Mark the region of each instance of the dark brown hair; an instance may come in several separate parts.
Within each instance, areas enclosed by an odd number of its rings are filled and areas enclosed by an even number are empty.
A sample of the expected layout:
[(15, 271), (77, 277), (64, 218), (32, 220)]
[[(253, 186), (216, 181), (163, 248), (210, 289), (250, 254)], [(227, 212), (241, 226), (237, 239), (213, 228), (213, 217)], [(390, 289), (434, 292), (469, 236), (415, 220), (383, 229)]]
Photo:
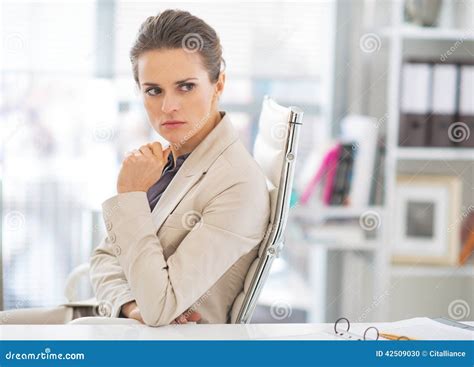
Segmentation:
[(222, 47), (218, 36), (214, 29), (201, 19), (192, 15), (187, 11), (168, 9), (154, 16), (148, 17), (142, 24), (139, 29), (138, 34), (133, 46), (130, 51), (130, 59), (132, 64), (134, 80), (139, 84), (138, 71), (138, 57), (143, 53), (150, 50), (183, 48), (186, 52), (199, 52), (204, 66), (208, 71), (210, 82), (215, 83), (218, 79), (222, 65), (225, 69), (225, 61), (222, 56)]

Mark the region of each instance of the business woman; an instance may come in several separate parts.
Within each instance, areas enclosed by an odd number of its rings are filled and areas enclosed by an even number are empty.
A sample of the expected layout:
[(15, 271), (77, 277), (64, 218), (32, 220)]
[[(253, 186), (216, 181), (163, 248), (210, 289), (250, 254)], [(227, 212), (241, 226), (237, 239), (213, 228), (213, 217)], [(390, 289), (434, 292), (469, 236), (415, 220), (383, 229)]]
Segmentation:
[(229, 323), (231, 307), (236, 297), (242, 290), (245, 277), (268, 227), (270, 211), (269, 195), (264, 174), (239, 139), (227, 113), (219, 110), (218, 102), (225, 85), (221, 44), (216, 32), (202, 20), (184, 11), (168, 10), (147, 19), (142, 25), (130, 54), (134, 77), (151, 125), (170, 144), (165, 149), (158, 141), (144, 145), (124, 159), (117, 181), (117, 194), (103, 203), (103, 214), (107, 236), (93, 252), (90, 262), (90, 277), (97, 299), (109, 305), (112, 317), (124, 317), (133, 318), (151, 326), (157, 326), (190, 321), (201, 323)]

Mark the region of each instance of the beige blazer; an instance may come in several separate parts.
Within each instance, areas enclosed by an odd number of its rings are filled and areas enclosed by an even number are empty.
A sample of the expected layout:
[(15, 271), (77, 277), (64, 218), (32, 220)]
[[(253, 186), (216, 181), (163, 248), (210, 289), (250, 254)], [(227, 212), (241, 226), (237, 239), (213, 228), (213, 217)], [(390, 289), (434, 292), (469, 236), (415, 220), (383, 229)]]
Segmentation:
[(93, 252), (90, 261), (90, 277), (97, 299), (111, 309), (111, 316), (118, 317), (122, 305), (132, 300), (136, 301), (146, 324), (152, 326), (168, 325), (179, 315), (191, 308), (202, 315), (201, 323), (229, 323), (231, 307), (237, 295), (241, 292), (246, 274), (251, 263), (256, 258), (258, 249), (268, 227), (270, 212), (270, 200), (264, 174), (240, 140), (227, 113), (219, 123), (194, 150), (185, 161), (151, 213), (145, 192), (134, 192), (119, 194), (107, 200), (102, 204), (104, 220), (108, 235)]

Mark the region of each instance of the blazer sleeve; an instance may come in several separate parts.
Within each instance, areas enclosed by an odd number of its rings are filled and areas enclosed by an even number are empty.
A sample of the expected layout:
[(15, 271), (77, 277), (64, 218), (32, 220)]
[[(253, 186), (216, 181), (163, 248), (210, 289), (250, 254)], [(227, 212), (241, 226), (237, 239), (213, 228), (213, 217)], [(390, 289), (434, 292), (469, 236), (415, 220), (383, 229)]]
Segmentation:
[(110, 317), (119, 317), (122, 306), (127, 303), (135, 299), (132, 294), (128, 283), (122, 268), (116, 256), (108, 250), (113, 246), (107, 236), (93, 252), (90, 261), (90, 267), (89, 276), (94, 292), (99, 303), (104, 304), (107, 310), (110, 310)]
[(103, 203), (104, 215), (112, 224), (109, 234), (113, 239), (113, 250), (124, 272), (145, 323), (151, 326), (167, 325), (190, 307), (204, 295), (212, 286), (240, 257), (246, 254), (261, 242), (267, 230), (270, 210), (269, 195), (266, 186), (252, 187), (251, 182), (241, 182), (233, 185), (214, 197), (200, 214), (200, 220), (189, 232), (179, 245), (176, 251), (165, 261), (162, 247), (156, 234), (157, 229), (153, 221), (145, 192), (133, 192), (116, 195)]

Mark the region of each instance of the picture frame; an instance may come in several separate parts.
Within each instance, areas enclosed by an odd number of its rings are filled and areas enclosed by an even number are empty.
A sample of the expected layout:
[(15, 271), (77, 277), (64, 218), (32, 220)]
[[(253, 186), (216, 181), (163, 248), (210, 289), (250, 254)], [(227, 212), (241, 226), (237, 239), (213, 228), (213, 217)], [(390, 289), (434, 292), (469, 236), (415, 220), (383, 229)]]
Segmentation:
[(458, 260), (460, 248), (459, 227), (460, 223), (462, 184), (460, 178), (453, 176), (408, 176), (402, 175), (397, 177), (395, 212), (395, 244), (392, 250), (392, 263), (423, 265), (455, 265)]

